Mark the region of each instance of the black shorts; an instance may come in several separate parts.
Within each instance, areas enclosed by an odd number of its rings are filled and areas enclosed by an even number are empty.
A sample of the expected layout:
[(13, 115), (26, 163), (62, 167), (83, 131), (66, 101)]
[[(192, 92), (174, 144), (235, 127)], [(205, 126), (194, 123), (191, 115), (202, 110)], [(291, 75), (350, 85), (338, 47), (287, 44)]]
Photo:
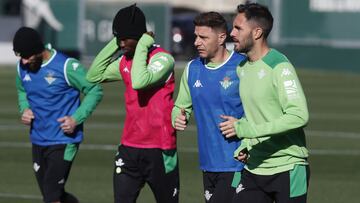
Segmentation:
[(176, 150), (146, 149), (135, 148), (122, 145), (118, 147), (118, 152), (115, 158), (113, 182), (114, 186), (114, 194), (115, 202), (128, 203), (132, 203), (136, 201), (141, 189), (145, 183), (148, 183), (156, 199), (157, 203), (177, 203), (179, 195), (179, 178), (177, 154)]
[(33, 166), (36, 178), (45, 202), (53, 202), (60, 201), (67, 196), (64, 187), (68, 177), (71, 167), (73, 161), (76, 155), (78, 150), (79, 144), (63, 144), (48, 146), (41, 146), (33, 144), (32, 146)]
[(205, 202), (210, 203), (226, 203), (231, 202), (232, 198), (235, 193), (235, 189), (239, 183), (241, 175), (240, 172), (203, 172), (203, 178), (204, 192)]
[(295, 165), (294, 169), (284, 172), (272, 175), (259, 175), (253, 174), (248, 171), (244, 169), (242, 173), (240, 184), (238, 186), (232, 202), (237, 203), (249, 202), (254, 203), (306, 203), (307, 199), (307, 192), (310, 174), (309, 166), (301, 165)]

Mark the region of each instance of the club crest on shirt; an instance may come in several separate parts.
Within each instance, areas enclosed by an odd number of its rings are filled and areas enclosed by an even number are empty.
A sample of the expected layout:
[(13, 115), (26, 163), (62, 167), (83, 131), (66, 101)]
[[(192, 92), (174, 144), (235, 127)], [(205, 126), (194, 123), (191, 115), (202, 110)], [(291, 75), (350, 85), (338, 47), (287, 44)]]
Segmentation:
[(55, 73), (51, 71), (50, 70), (44, 78), (47, 82), (50, 86), (56, 79), (55, 76), (54, 78)]
[(228, 88), (233, 84), (233, 80), (232, 82), (231, 79), (227, 76), (225, 77), (224, 77), (223, 81), (220, 81), (221, 86), (226, 90)]
[(264, 69), (261, 69), (258, 73), (259, 80), (260, 79), (262, 79), (266, 74)]

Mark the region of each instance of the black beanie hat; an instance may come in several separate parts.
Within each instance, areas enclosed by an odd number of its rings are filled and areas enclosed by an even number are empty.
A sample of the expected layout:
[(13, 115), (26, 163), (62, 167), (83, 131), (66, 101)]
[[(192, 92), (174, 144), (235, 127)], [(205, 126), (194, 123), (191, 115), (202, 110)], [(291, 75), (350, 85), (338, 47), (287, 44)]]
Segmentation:
[(13, 40), (13, 49), (17, 56), (18, 55), (19, 55), (23, 58), (28, 58), (32, 56), (33, 55), (41, 53), (44, 49), (44, 45), (38, 32), (35, 30), (31, 28), (27, 27), (21, 27), (16, 33)]
[(136, 4), (131, 5), (131, 6), (120, 9), (117, 13), (113, 21), (113, 33), (115, 37), (122, 39), (134, 39), (139, 40), (143, 33), (147, 32), (146, 27), (146, 22), (144, 13), (136, 6)]

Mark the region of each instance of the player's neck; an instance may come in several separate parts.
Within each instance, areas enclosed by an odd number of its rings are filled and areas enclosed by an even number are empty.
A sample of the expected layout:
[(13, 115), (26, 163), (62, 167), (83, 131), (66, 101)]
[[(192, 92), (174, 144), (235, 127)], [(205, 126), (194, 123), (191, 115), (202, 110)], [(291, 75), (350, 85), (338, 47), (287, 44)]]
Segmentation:
[(257, 61), (265, 56), (270, 50), (270, 49), (267, 44), (265, 40), (264, 42), (260, 43), (255, 43), (254, 46), (247, 54), (249, 61), (253, 62)]
[(51, 51), (47, 49), (45, 49), (42, 53), (43, 61), (48, 61), (51, 57)]
[(220, 47), (214, 56), (214, 57), (208, 59), (208, 63), (209, 62), (217, 64), (224, 63), (222, 62), (226, 61), (229, 56), (230, 53), (229, 52), (226, 48), (222, 46), (223, 47)]

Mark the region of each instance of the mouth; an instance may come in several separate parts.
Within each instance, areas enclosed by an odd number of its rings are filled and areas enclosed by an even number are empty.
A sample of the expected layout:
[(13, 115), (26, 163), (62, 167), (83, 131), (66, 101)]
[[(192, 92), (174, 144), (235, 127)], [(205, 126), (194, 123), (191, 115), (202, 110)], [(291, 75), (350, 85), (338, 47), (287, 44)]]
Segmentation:
[(129, 50), (127, 49), (121, 49), (122, 53), (125, 55), (127, 55), (129, 52)]
[(197, 49), (197, 50), (200, 54), (200, 52), (204, 52), (206, 51), (202, 49)]
[(234, 37), (231, 38), (234, 43), (238, 43), (239, 41)]

